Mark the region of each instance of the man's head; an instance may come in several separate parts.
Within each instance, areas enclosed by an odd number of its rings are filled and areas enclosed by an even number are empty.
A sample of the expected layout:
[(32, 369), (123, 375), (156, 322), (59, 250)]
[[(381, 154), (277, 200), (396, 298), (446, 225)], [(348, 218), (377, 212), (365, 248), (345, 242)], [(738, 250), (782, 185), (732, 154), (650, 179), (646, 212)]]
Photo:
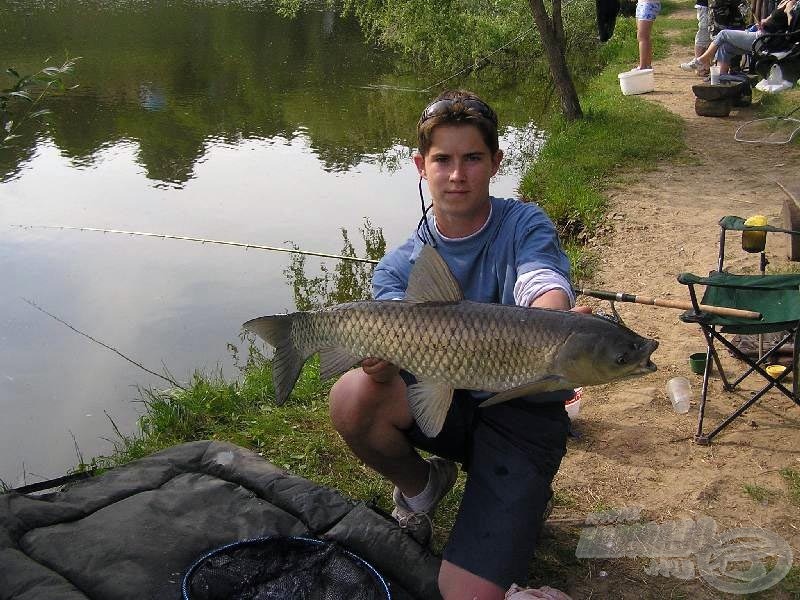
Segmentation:
[(477, 128), (492, 154), (498, 153), (499, 145), (497, 127), (498, 123), (496, 114), (490, 106), (473, 93), (465, 90), (450, 90), (441, 93), (437, 98), (428, 105), (422, 113), (417, 126), (418, 138), (418, 151), (424, 156), (429, 152), (432, 141), (433, 132), (438, 125), (471, 125)]
[[(444, 92), (425, 108), (418, 123), (419, 152), (414, 154), (414, 162), (421, 178), (427, 181), (438, 230), (447, 237), (466, 237), (482, 227), (491, 211), (489, 188), (491, 178), (497, 173), (503, 154), (498, 146), (497, 119), (494, 111), (474, 94), (462, 91)], [(421, 203), (425, 204), (420, 186)]]

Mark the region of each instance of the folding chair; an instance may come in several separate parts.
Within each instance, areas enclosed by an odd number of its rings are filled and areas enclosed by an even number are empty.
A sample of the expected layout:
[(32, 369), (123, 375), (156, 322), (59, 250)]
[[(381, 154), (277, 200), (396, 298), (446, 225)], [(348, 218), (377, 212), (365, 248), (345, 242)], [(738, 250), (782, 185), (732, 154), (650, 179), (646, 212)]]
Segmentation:
[(752, 52), (751, 72), (755, 72), (764, 78), (768, 77), (772, 66), (776, 64), (780, 66), (785, 80), (796, 83), (800, 74), (800, 10), (796, 9), (793, 15), (786, 32), (780, 33), (766, 34), (758, 37), (753, 43)]
[[(693, 308), (680, 316), (682, 321), (699, 325), (707, 343), (706, 362), (703, 378), (700, 407), (695, 441), (703, 446), (709, 444), (712, 438), (771, 390), (775, 388), (799, 406), (798, 381), (800, 374), (800, 354), (797, 350), (800, 339), (800, 274), (764, 275), (767, 262), (761, 245), (761, 275), (742, 275), (729, 273), (723, 270), (726, 232), (730, 230), (761, 232), (780, 232), (799, 236), (799, 231), (791, 231), (770, 226), (752, 227), (744, 225), (744, 220), (738, 217), (725, 217), (719, 221), (721, 230), (718, 268), (705, 277), (683, 272), (677, 277), (680, 283), (687, 285)], [(703, 427), (712, 364), (716, 367), (726, 391), (734, 391), (749, 375), (759, 375), (766, 381), (765, 385), (710, 432), (704, 434)], [(765, 334), (783, 332), (768, 350), (754, 360), (722, 334), (738, 334), (742, 335)], [(793, 342), (792, 367), (774, 378), (764, 369), (788, 342)], [(727, 374), (719, 357), (716, 344), (720, 344), (748, 366), (740, 375), (731, 377)], [(761, 319), (736, 318), (707, 313), (700, 309), (701, 304), (754, 311), (761, 314)], [(705, 286), (703, 297), (699, 300), (695, 286)], [(792, 374), (791, 390), (782, 382)]]

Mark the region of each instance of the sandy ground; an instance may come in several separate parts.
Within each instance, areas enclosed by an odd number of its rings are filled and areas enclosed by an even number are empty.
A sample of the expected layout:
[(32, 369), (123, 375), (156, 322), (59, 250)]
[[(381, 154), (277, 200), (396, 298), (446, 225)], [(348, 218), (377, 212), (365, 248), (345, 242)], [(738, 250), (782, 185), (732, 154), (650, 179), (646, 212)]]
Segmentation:
[[(662, 525), (676, 519), (713, 518), (719, 532), (746, 527), (773, 532), (792, 547), (796, 565), (800, 559), (800, 508), (792, 502), (781, 469), (800, 471), (800, 408), (774, 390), (706, 446), (695, 444), (701, 378), (689, 371), (688, 354), (706, 349), (699, 327), (680, 322), (681, 311), (620, 303), (617, 309), (629, 327), (661, 342), (653, 357), (660, 370), (640, 379), (585, 390), (579, 417), (574, 421), (580, 439), (572, 440), (555, 484), (559, 500), (548, 528), (548, 536), (571, 546), (587, 528), (583, 519), (594, 511), (630, 507), (642, 509), (643, 521)], [(796, 146), (758, 146), (734, 142), (736, 127), (753, 118), (751, 109), (736, 109), (727, 119), (696, 116), (691, 85), (701, 79), (677, 67), (691, 57), (691, 50), (676, 46), (668, 57), (655, 63), (656, 91), (641, 97), (662, 105), (685, 120), (689, 154), (685, 164), (663, 164), (651, 172), (632, 171), (610, 192), (609, 231), (598, 240), (601, 265), (593, 287), (677, 299), (688, 299), (687, 289), (676, 281), (677, 274), (686, 271), (704, 274), (717, 265), (719, 219), (725, 215), (749, 216), (763, 213), (773, 225), (782, 226), (780, 212), (785, 194), (775, 182), (800, 166), (800, 149)], [(699, 557), (688, 550), (680, 568), (689, 569), (688, 579), (648, 574), (650, 558), (634, 551), (635, 558), (596, 558), (577, 562), (565, 586), (574, 598), (734, 598), (703, 579), (692, 569)], [(755, 381), (736, 393), (723, 392), (719, 378), (713, 377), (706, 414), (708, 423), (717, 423), (756, 388)], [(695, 396), (688, 414), (675, 414), (664, 391), (667, 379), (680, 375), (690, 378)], [(726, 268), (758, 270), (758, 255), (742, 252), (738, 234), (728, 234)], [(773, 265), (787, 263), (784, 236), (773, 235), (768, 238), (767, 256)], [(800, 581), (785, 581), (757, 597), (800, 598)], [(583, 298), (579, 301), (609, 312), (609, 303)], [(744, 486), (759, 486), (767, 497), (757, 500)]]

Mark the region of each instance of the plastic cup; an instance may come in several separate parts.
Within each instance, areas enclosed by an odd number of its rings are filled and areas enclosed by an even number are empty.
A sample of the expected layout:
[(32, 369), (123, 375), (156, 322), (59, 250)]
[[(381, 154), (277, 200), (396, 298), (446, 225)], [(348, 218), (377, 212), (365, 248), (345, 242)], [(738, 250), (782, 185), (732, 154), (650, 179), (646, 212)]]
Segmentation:
[(683, 415), (689, 411), (692, 393), (690, 384), (687, 378), (683, 377), (674, 377), (667, 382), (666, 387), (666, 392), (675, 412)]
[(720, 67), (715, 65), (710, 67), (710, 81), (711, 85), (716, 85), (720, 84)]

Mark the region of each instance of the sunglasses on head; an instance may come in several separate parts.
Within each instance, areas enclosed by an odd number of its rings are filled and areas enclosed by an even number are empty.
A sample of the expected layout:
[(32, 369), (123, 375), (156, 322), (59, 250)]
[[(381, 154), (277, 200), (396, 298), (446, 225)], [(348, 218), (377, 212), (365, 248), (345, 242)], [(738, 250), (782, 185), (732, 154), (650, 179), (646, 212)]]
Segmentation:
[(419, 123), (420, 125), (431, 118), (445, 114), (455, 105), (458, 104), (467, 109), (475, 111), (481, 116), (489, 120), (497, 126), (497, 117), (494, 111), (484, 102), (476, 98), (466, 98), (443, 99), (435, 101), (429, 105), (423, 110)]

